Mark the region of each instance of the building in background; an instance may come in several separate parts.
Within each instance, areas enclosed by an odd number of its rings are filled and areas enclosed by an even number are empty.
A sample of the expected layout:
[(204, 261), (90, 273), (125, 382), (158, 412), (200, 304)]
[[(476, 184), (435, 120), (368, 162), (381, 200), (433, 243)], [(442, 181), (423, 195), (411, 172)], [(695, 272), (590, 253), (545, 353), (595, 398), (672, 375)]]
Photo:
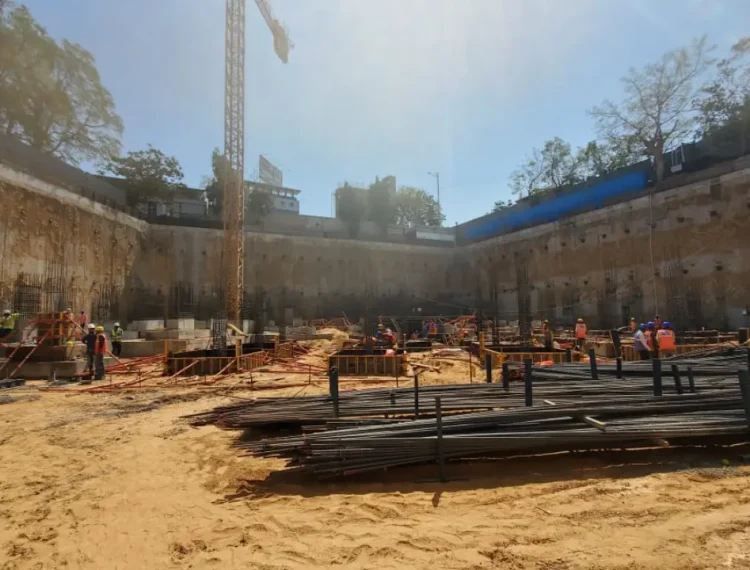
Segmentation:
[(272, 204), (272, 212), (281, 212), (299, 215), (300, 211), (298, 197), (300, 190), (276, 186), (262, 182), (246, 181), (246, 188), (248, 192), (256, 190), (262, 192), (267, 193), (271, 196)]

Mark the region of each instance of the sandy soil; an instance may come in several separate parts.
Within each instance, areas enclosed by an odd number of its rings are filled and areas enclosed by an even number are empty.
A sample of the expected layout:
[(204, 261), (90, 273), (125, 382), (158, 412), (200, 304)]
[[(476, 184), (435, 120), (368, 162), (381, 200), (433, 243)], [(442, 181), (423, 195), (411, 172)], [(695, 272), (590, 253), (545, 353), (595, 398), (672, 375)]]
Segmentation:
[[(671, 450), (567, 455), (449, 465), (450, 483), (434, 483), (435, 468), (404, 469), (339, 483), (317, 483), (280, 473), (281, 462), (240, 457), (230, 446), (238, 434), (211, 427), (192, 429), (179, 417), (230, 400), (213, 389), (149, 390), (103, 394), (38, 393), (31, 387), (7, 392), (15, 401), (0, 406), (0, 569), (310, 568), (551, 569), (693, 569), (750, 568), (750, 471), (734, 460), (747, 449), (688, 451)], [(259, 395), (309, 393), (320, 388), (303, 386), (263, 392)], [(469, 365), (462, 362), (432, 373), (433, 380), (452, 381), (446, 369)], [(722, 458), (730, 458), (731, 466), (722, 468)], [(259, 393), (233, 392), (251, 398)]]

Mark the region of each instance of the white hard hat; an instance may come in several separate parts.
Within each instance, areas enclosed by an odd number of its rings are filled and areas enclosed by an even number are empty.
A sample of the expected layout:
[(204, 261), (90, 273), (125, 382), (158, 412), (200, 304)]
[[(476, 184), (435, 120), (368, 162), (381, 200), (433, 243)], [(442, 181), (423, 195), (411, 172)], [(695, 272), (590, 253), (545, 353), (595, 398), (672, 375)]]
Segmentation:
[(89, 329), (95, 329), (95, 325), (92, 323), (91, 322), (88, 326)]
[(6, 309), (2, 312), (5, 314), (9, 314), (12, 312), (8, 309)]
[(114, 325), (116, 327), (120, 327), (120, 323), (119, 322), (115, 322)]

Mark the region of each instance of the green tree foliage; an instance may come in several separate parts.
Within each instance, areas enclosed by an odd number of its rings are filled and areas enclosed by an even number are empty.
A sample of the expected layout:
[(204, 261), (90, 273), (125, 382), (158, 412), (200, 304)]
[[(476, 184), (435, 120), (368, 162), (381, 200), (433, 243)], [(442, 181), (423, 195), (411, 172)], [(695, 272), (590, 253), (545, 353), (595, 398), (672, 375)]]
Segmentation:
[(149, 145), (146, 150), (132, 151), (123, 157), (110, 157), (101, 172), (110, 173), (125, 180), (128, 192), (128, 202), (133, 205), (155, 199), (168, 203), (172, 201), (175, 192), (178, 188), (185, 187), (182, 183), (183, 173), (178, 160)]
[(634, 138), (624, 137), (615, 143), (606, 141), (602, 142), (594, 141), (589, 142), (578, 154), (581, 168), (581, 174), (583, 178), (594, 176), (605, 176), (619, 169), (636, 163), (645, 158), (641, 151), (642, 145)]
[(257, 224), (270, 213), (273, 208), (273, 198), (269, 193), (255, 186), (250, 182), (246, 182), (247, 192), (245, 199), (245, 216), (247, 223), (253, 224)]
[(212, 152), (212, 174), (203, 180), (204, 192), (204, 196), (209, 212), (219, 216), (222, 211), (223, 180), (228, 171), (228, 162), (225, 156), (220, 152), (218, 148), (214, 148)]
[[(231, 176), (233, 171), (230, 169), (228, 161), (218, 148), (214, 148), (212, 152), (212, 175), (203, 178), (204, 197), (209, 212), (215, 215), (221, 215), (223, 211), (223, 197), (224, 181), (227, 176)], [(252, 181), (245, 180), (245, 217), (246, 223), (257, 224), (273, 210), (273, 200), (270, 194), (255, 186)]]
[(545, 142), (542, 149), (533, 149), (532, 154), (518, 169), (511, 174), (510, 181), (511, 191), (520, 198), (532, 195), (542, 190), (553, 188), (559, 188), (580, 182), (582, 178), (582, 162), (580, 154), (573, 154), (570, 144), (557, 137)]
[(395, 221), (395, 211), (393, 207), (391, 194), (389, 186), (385, 183), (376, 178), (376, 182), (371, 184), (367, 192), (367, 208), (366, 215), (367, 219), (375, 223), (385, 232), (389, 224)]
[(343, 186), (338, 188), (335, 193), (336, 205), (336, 217), (344, 221), (348, 225), (350, 236), (355, 237), (359, 234), (359, 224), (364, 219), (367, 207), (362, 190), (351, 187), (347, 182)]
[(510, 207), (515, 203), (511, 200), (497, 200), (494, 204), (492, 209), (490, 213), (495, 213)]
[(102, 84), (92, 54), (78, 44), (63, 40), (58, 44), (35, 20), (27, 8), (6, 2), (0, 6), (0, 131), (14, 135), (31, 146), (54, 155), (76, 166), (85, 160), (100, 161), (118, 155), (123, 125), (121, 118), (117, 115), (112, 95)]
[(423, 190), (415, 187), (401, 186), (392, 200), (392, 205), (394, 212), (395, 224), (407, 227), (426, 226), (437, 227), (441, 226), (445, 218), (441, 210), (434, 197)]
[(591, 109), (590, 114), (594, 117), (600, 138), (609, 142), (617, 147), (634, 140), (638, 142), (643, 152), (653, 160), (658, 182), (664, 178), (664, 165), (663, 154), (665, 149), (684, 140), (695, 131), (696, 120), (693, 104), (699, 89), (696, 85), (698, 79), (711, 63), (708, 56), (711, 50), (704, 37), (694, 41), (690, 46), (667, 52), (659, 61), (647, 65), (641, 70), (631, 69), (622, 80), (626, 94), (619, 104), (609, 101)]
[(703, 87), (695, 102), (699, 112), (698, 135), (702, 137), (706, 143), (719, 147), (728, 142), (741, 140), (743, 154), (747, 150), (750, 131), (750, 64), (747, 60), (750, 53), (750, 35), (738, 41), (732, 48), (730, 56), (717, 62), (715, 77)]

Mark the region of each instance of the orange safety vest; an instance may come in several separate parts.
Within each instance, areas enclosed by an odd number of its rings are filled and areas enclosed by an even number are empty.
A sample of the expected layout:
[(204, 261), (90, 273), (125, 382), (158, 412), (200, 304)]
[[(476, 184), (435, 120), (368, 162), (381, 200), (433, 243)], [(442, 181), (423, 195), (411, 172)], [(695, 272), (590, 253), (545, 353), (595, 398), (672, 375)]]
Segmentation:
[(647, 330), (643, 332), (646, 338), (649, 349), (649, 350), (653, 351), (654, 349), (654, 344), (652, 336), (652, 332), (651, 330)]
[(95, 346), (95, 354), (106, 354), (107, 350), (107, 346), (106, 337), (102, 332), (97, 335)]
[(668, 329), (659, 329), (657, 335), (658, 333), (658, 341), (660, 350), (665, 351), (675, 351), (675, 337), (674, 332)]
[(581, 339), (586, 339), (587, 327), (585, 323), (577, 323), (575, 328), (576, 338)]

